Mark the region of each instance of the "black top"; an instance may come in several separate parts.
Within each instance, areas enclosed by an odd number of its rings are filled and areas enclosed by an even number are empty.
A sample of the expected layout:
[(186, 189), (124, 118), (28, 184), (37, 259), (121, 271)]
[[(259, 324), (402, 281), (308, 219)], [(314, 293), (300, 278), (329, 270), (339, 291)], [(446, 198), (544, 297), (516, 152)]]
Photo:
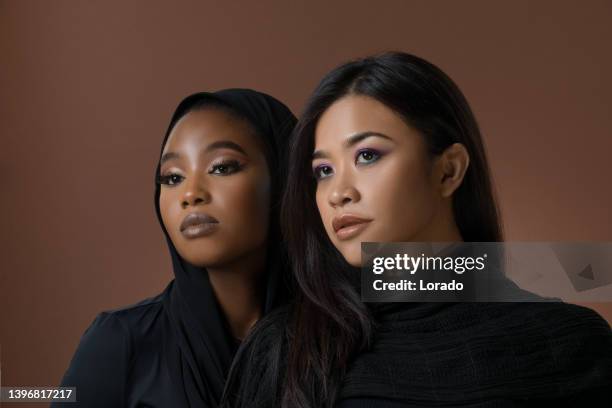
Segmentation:
[[(461, 406), (474, 408), (540, 406), (554, 404), (558, 406), (612, 406), (612, 334), (609, 324), (592, 309), (562, 302), (558, 299), (542, 297), (522, 289), (503, 274), (503, 268), (489, 268), (486, 277), (496, 283), (489, 290), (497, 298), (518, 301), (482, 302), (397, 302), (368, 304), (378, 324), (371, 349), (360, 354), (350, 363), (340, 391), (341, 408), (374, 407), (395, 407), (399, 401), (406, 406)], [(477, 247), (465, 245), (449, 250), (454, 254), (469, 253)]]
[(76, 386), (77, 403), (55, 403), (50, 406), (131, 408), (134, 407), (182, 407), (184, 403), (183, 387), (177, 387), (169, 375), (164, 347), (164, 337), (169, 329), (169, 322), (164, 300), (174, 288), (174, 279), (162, 293), (129, 306), (100, 313), (85, 331), (69, 366), (61, 382), (62, 386)]
[[(592, 309), (563, 302), (555, 298), (545, 298), (522, 289), (504, 276), (502, 268), (487, 271), (495, 281), (490, 294), (515, 301), (465, 302), (367, 302), (375, 328), (369, 346), (351, 358), (339, 385), (334, 406), (338, 408), (459, 407), (468, 408), (555, 407), (612, 407), (612, 332), (607, 321)], [(229, 408), (276, 408), (282, 399), (283, 375), (285, 369), (295, 305), (288, 305), (270, 313), (246, 340), (237, 353), (227, 385), (224, 400)], [(470, 246), (461, 246), (453, 251), (471, 251)], [(278, 382), (273, 376), (280, 373)]]
[[(556, 301), (543, 302), (392, 303), (376, 305), (377, 332), (370, 348), (356, 356), (349, 366), (340, 388), (335, 408), (399, 408), (450, 407), (474, 408), (559, 407), (612, 407), (612, 335), (609, 324), (596, 312), (586, 307)], [(254, 407), (277, 408), (280, 395), (276, 382), (259, 380), (271, 376), (270, 367), (278, 367), (282, 377), (287, 350), (286, 331), (291, 308), (283, 307), (270, 314), (271, 319), (262, 329), (257, 342), (250, 338), (237, 353), (237, 376), (230, 375), (231, 394), (226, 407)], [(249, 360), (243, 356), (256, 356)]]
[[(453, 405), (454, 407), (485, 408), (524, 408), (529, 407), (538, 408), (552, 406), (556, 408), (564, 407), (571, 408), (579, 407), (600, 408), (609, 408), (611, 400), (609, 387), (604, 387), (597, 390), (583, 393), (569, 397), (553, 399), (544, 399), (528, 401), (510, 398), (502, 398), (478, 403), (474, 403), (467, 405)], [(427, 405), (411, 404), (380, 398), (352, 398), (345, 399), (336, 404), (335, 408), (422, 408), (431, 407), (437, 405)]]
[(372, 348), (352, 361), (343, 383), (338, 408), (375, 408), (457, 406), (474, 408), (550, 406), (563, 407), (612, 407), (612, 335), (608, 323), (591, 309), (561, 302), (540, 303), (534, 302), (507, 303), (466, 302), (457, 303), (388, 304), (380, 318), (380, 328)]

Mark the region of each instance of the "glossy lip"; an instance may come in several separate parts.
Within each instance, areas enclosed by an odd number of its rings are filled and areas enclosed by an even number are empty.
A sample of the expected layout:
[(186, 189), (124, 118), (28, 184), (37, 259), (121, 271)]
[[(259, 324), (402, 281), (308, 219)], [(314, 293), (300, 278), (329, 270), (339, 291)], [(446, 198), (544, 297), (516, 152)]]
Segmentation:
[(341, 240), (346, 240), (352, 238), (356, 236), (364, 230), (373, 219), (364, 218), (353, 214), (343, 214), (340, 216), (334, 217), (332, 221), (332, 226), (337, 237)]
[(219, 223), (217, 219), (204, 213), (189, 213), (183, 220), (180, 226), (180, 231), (185, 237), (190, 239), (208, 235), (216, 230)]

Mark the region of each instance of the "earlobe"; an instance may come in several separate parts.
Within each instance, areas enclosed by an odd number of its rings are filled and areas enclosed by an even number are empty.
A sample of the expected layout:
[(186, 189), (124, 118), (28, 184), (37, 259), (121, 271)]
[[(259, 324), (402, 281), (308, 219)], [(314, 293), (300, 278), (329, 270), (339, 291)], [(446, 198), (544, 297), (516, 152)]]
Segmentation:
[(454, 143), (445, 150), (440, 157), (442, 170), (441, 187), (441, 191), (442, 197), (446, 198), (451, 197), (461, 184), (469, 165), (469, 155), (464, 145), (460, 143)]

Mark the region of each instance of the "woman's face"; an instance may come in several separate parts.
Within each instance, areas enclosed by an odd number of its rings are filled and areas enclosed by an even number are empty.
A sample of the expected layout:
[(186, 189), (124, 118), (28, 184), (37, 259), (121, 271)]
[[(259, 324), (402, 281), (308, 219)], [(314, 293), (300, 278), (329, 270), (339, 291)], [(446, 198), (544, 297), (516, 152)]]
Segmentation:
[(216, 267), (225, 265), (265, 248), (269, 218), (270, 196), (270, 176), (263, 151), (252, 128), (247, 122), (219, 109), (206, 108), (188, 113), (177, 122), (170, 134), (162, 154), (160, 169), (160, 210), (164, 225), (179, 254), (190, 263), (202, 267)]
[(377, 241), (382, 242), (435, 241), (434, 221), (441, 201), (439, 178), (440, 174), (427, 154), (425, 143), (421, 134), (407, 124), (400, 116), (380, 102), (367, 96), (349, 95), (340, 99), (330, 106), (320, 118), (315, 131), (315, 151), (313, 155), (312, 166), (317, 183), (316, 200), (320, 215), (326, 231), (332, 242), (352, 266), (361, 266), (361, 242)]

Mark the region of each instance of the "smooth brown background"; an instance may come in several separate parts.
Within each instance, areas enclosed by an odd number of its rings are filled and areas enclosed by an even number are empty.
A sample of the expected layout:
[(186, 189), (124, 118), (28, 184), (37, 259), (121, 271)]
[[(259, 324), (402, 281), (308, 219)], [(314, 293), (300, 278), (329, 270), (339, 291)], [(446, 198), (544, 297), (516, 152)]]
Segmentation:
[[(57, 385), (83, 332), (99, 311), (126, 305), (160, 292), (172, 277), (168, 253), (153, 208), (153, 175), (164, 131), (178, 100), (194, 91), (249, 86), (277, 96), (297, 112), (323, 73), (347, 59), (390, 49), (409, 51), (433, 61), (454, 78), (467, 96), (482, 127), (504, 217), (508, 240), (559, 241), (612, 241), (611, 132), (612, 56), (610, 52), (612, 1), (394, 1), (244, 2), (240, 5), (214, 1), (55, 1), (0, 0), (0, 113), (2, 137), (0, 167), (2, 178), (1, 357), (3, 385)], [(612, 321), (612, 302), (590, 305)]]

